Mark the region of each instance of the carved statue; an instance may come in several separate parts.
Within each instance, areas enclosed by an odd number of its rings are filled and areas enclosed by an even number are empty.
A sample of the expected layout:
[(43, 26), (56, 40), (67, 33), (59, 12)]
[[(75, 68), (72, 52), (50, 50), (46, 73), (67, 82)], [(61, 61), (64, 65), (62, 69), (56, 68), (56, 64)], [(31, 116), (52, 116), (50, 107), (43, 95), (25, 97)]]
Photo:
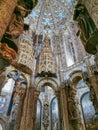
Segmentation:
[(69, 116), (72, 118), (77, 118), (78, 114), (77, 116), (77, 109), (76, 111), (77, 107), (76, 109), (76, 104), (73, 97), (69, 97), (68, 100), (68, 104)]
[(31, 0), (26, 1), (28, 0), (19, 0), (17, 5), (12, 16), (8, 27), (6, 31), (6, 34), (5, 35), (10, 38), (14, 39), (18, 38), (19, 35), (23, 32), (24, 26), (24, 17), (26, 17), (31, 11), (33, 7), (33, 1)]
[(43, 109), (43, 123), (45, 127), (49, 125), (49, 105), (48, 104), (44, 104)]
[(77, 118), (78, 116), (77, 109), (76, 100), (75, 102), (76, 89), (74, 87), (70, 87), (69, 85), (68, 94), (68, 110), (70, 118)]
[(17, 113), (19, 101), (20, 99), (19, 90), (20, 92), (20, 82), (18, 81), (16, 81), (15, 90), (14, 89), (13, 99), (13, 103), (10, 117), (10, 121), (15, 121)]
[(84, 44), (85, 44), (85, 43), (96, 30), (96, 27), (88, 12), (86, 8), (83, 4), (79, 3), (78, 3), (75, 8), (74, 15), (73, 19), (77, 21), (78, 23), (78, 25), (80, 29), (80, 37), (82, 40)]

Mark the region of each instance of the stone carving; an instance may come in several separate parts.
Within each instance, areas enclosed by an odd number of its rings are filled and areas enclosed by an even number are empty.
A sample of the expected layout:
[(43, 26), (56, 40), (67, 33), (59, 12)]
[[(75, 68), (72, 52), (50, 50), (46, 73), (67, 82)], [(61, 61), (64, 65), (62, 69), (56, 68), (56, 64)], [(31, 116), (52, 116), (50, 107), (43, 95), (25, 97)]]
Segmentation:
[(53, 52), (52, 51), (50, 46), (49, 45), (49, 38), (46, 36), (43, 43), (43, 49), (41, 53), (40, 52), (39, 64), (37, 66), (36, 72), (37, 76), (44, 76), (48, 75), (50, 77), (56, 77), (57, 71), (57, 67)]
[(87, 11), (87, 10), (83, 4), (79, 3), (78, 3), (75, 8), (74, 17), (72, 18), (78, 22), (78, 24), (80, 31), (80, 37), (83, 42), (84, 46), (85, 45), (87, 41), (96, 30), (96, 27), (88, 12)]
[(12, 108), (11, 112), (10, 119), (11, 122), (16, 120), (17, 110), (18, 112), (18, 106), (20, 102), (20, 99), (22, 99), (24, 95), (25, 91), (25, 87), (27, 86), (23, 86), (26, 84), (27, 84), (27, 83), (26, 79), (22, 78), (21, 76), (22, 76), (20, 71), (19, 71), (14, 75), (11, 73), (8, 74), (8, 77), (13, 78), (16, 82), (15, 83), (15, 87), (13, 93), (13, 99)]
[(45, 128), (48, 127), (49, 123), (49, 104), (48, 97), (49, 96), (45, 95), (45, 99), (43, 103), (44, 103), (43, 106), (43, 124)]
[[(11, 118), (10, 116), (11, 121), (15, 121), (16, 119), (18, 108), (18, 106), (21, 98), (22, 99), (23, 98), (25, 93), (25, 89), (20, 86), (24, 86), (20, 83), (22, 82), (18, 80), (16, 83), (16, 84), (13, 97), (13, 104), (11, 114)], [(20, 109), (21, 109), (21, 108), (20, 107)]]
[(48, 104), (44, 104), (43, 109), (43, 122), (44, 126), (48, 126), (49, 124), (49, 105)]
[(9, 25), (7, 28), (5, 35), (10, 38), (14, 40), (18, 38), (21, 33), (23, 32), (24, 28), (24, 17), (26, 17), (31, 11), (33, 7), (33, 1), (31, 0), (26, 1), (28, 0), (19, 0), (17, 5), (15, 9), (13, 14), (12, 15)]
[(34, 65), (34, 54), (33, 56), (34, 51), (32, 47), (32, 40), (28, 39), (29, 38), (25, 36), (27, 35), (22, 34), (24, 35), (21, 35), (20, 43), (19, 48), (19, 55), (17, 57), (17, 64), (16, 62), (14, 63), (13, 61), (13, 65), (17, 68), (23, 71), (23, 72), (31, 74), (32, 73), (32, 69)]
[(76, 89), (75, 88), (71, 88), (69, 85), (68, 96), (68, 110), (70, 119), (74, 119), (78, 117), (77, 104), (75, 98), (76, 93)]

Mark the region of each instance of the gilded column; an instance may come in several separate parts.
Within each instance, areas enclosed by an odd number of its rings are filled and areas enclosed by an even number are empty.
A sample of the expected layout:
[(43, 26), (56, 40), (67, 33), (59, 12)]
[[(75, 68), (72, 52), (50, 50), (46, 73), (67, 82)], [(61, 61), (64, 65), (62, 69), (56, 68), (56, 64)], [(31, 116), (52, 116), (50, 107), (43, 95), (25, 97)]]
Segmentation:
[(19, 96), (20, 94), (20, 100), (18, 105), (18, 109), (16, 118), (14, 130), (20, 130), (20, 125), (22, 114), (23, 110), (22, 112), (23, 108), (23, 106), (25, 94), (26, 90), (23, 88), (21, 88), (19, 94), (20, 92)]
[(26, 92), (26, 96), (24, 102), (23, 111), (22, 120), (21, 118), (21, 123), (20, 130), (26, 130), (26, 123), (27, 111), (28, 101), (29, 93), (29, 89), (27, 88)]

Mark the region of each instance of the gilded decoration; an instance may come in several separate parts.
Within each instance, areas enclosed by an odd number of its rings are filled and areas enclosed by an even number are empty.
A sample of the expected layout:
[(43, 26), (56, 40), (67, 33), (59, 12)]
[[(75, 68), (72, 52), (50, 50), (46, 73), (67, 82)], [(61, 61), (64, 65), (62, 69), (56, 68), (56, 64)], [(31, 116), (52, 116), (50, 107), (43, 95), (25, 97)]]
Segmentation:
[(38, 63), (36, 71), (36, 75), (39, 76), (45, 76), (46, 75), (50, 77), (56, 77), (57, 71), (57, 67), (53, 52), (52, 51), (49, 44), (49, 38), (46, 36), (43, 42), (43, 49), (41, 53), (40, 52), (40, 57)]
[(0, 43), (0, 55), (6, 59), (10, 62), (12, 62), (13, 58), (14, 60), (16, 56), (16, 51), (8, 46), (9, 45)]
[(5, 0), (1, 2), (0, 5), (0, 39), (1, 39), (5, 32), (6, 28), (8, 25), (12, 14), (15, 7), (17, 3), (17, 0), (12, 1), (8, 0)]
[(10, 20), (9, 25), (6, 30), (6, 31), (5, 35), (15, 41), (17, 45), (18, 39), (17, 39), (23, 31), (24, 27), (24, 17), (25, 17), (30, 13), (32, 8), (33, 8), (33, 4), (32, 0), (29, 0), (27, 4), (27, 1), (21, 0), (19, 0), (16, 6), (16, 8), (15, 8)]

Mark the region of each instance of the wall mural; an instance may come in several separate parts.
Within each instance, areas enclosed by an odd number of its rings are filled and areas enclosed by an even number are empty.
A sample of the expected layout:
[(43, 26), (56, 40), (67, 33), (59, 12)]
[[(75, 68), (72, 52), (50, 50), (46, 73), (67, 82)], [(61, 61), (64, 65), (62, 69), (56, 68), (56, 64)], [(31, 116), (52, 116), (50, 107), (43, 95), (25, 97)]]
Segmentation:
[(59, 126), (58, 122), (59, 120), (58, 109), (58, 105), (57, 98), (56, 97), (52, 99), (51, 104), (51, 130), (59, 130)]
[[(89, 92), (85, 94), (84, 94), (82, 98), (81, 103), (83, 111), (84, 119), (86, 127), (87, 130), (93, 130), (92, 127), (92, 126), (94, 122), (95, 116), (95, 112), (94, 107), (90, 99), (90, 93)], [(94, 130), (95, 130), (95, 129), (94, 128)]]

